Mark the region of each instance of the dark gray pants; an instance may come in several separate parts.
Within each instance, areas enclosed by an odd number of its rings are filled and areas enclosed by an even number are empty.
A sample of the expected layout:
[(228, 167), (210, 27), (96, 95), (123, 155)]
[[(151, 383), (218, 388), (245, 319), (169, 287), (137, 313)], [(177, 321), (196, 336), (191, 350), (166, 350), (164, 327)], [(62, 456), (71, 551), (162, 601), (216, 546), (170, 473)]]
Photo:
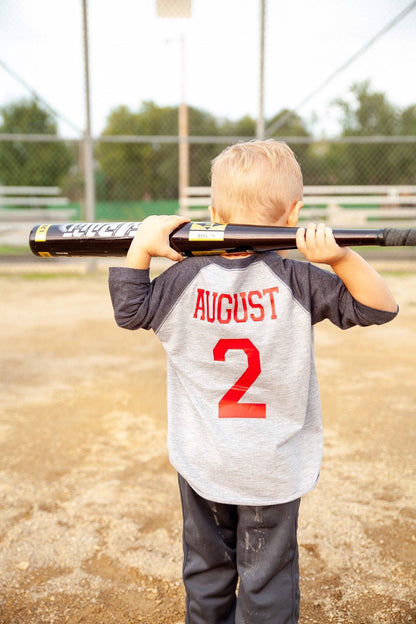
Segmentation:
[[(221, 504), (206, 500), (198, 495), (179, 474), (179, 479), (184, 523), (183, 534), (184, 559), (183, 576), (186, 593), (186, 624), (297, 624), (299, 615), (299, 580), (297, 534), (297, 524), (300, 499), (285, 504), (269, 506), (242, 506)], [(238, 581), (238, 598), (236, 593)]]

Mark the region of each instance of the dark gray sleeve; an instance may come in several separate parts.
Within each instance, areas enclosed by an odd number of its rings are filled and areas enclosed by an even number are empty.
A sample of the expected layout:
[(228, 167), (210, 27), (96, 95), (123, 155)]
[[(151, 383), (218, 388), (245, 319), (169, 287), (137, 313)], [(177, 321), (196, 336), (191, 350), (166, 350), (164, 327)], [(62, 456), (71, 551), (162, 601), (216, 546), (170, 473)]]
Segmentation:
[(287, 259), (282, 261), (278, 259), (277, 254), (269, 254), (263, 258), (282, 280), (283, 279), (290, 289), (294, 297), (311, 315), (311, 323), (315, 324), (325, 319), (329, 320), (341, 329), (346, 329), (358, 325), (362, 326), (379, 325), (389, 322), (396, 316), (398, 312), (389, 312), (375, 309), (360, 303), (353, 298), (340, 278), (335, 274), (308, 262)]
[(368, 307), (354, 299), (338, 276), (308, 263), (312, 324), (328, 319), (343, 330), (357, 325), (361, 326), (380, 325), (389, 322), (396, 316), (398, 312), (389, 312)]
[(109, 274), (109, 287), (111, 299), (114, 311), (115, 320), (120, 327), (133, 330), (139, 328), (150, 329), (150, 316), (149, 312), (151, 297), (151, 284), (149, 276), (149, 270), (143, 270), (121, 267), (110, 267)]
[(180, 297), (183, 291), (198, 272), (201, 265), (206, 264), (207, 260), (202, 258), (190, 258), (174, 264), (150, 282), (149, 271), (124, 267), (111, 267), (109, 274), (109, 288), (116, 321), (119, 326), (128, 329), (137, 329), (141, 328), (157, 330), (163, 322)]

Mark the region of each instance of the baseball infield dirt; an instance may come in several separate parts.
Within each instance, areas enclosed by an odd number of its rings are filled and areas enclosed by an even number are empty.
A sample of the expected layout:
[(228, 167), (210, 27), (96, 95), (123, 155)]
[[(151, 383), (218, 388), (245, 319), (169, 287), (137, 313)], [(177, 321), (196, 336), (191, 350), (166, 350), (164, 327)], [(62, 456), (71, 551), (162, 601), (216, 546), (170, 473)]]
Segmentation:
[[(75, 624), (178, 624), (184, 621), (184, 595), (181, 580), (181, 518), (175, 473), (169, 465), (166, 450), (165, 355), (153, 333), (127, 332), (115, 326), (104, 272), (73, 275), (20, 273), (0, 276), (1, 301), (0, 456), (0, 624), (70, 623)], [(415, 452), (416, 272), (386, 275), (402, 309), (396, 320), (386, 326), (342, 331), (325, 322), (316, 328), (316, 351), (325, 426), (325, 452), (319, 487), (303, 499), (300, 518), (301, 623), (406, 624), (416, 622), (416, 509)]]

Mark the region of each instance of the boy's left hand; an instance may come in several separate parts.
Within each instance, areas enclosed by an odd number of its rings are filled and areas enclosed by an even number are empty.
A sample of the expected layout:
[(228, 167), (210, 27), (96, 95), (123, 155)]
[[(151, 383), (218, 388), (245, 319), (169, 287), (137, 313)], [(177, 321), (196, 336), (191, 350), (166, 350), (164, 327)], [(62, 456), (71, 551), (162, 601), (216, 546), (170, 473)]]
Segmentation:
[(350, 294), (359, 302), (369, 307), (395, 313), (397, 312), (397, 303), (381, 277), (361, 256), (348, 247), (341, 247), (337, 244), (331, 229), (323, 224), (309, 224), (307, 228), (299, 228), (296, 238), (297, 247), (310, 262), (323, 263), (330, 265), (334, 271), (343, 282)]
[(318, 224), (310, 223), (306, 230), (302, 227), (298, 229), (296, 236), (296, 241), (297, 247), (309, 262), (328, 264), (332, 266), (344, 258), (348, 252), (348, 248), (339, 246), (336, 241), (331, 228), (322, 223)]
[(131, 244), (127, 254), (125, 266), (138, 269), (149, 268), (151, 257), (165, 257), (173, 261), (181, 261), (184, 257), (171, 247), (169, 241), (169, 236), (171, 232), (184, 223), (189, 222), (189, 218), (175, 215), (159, 215), (148, 217), (141, 223)]

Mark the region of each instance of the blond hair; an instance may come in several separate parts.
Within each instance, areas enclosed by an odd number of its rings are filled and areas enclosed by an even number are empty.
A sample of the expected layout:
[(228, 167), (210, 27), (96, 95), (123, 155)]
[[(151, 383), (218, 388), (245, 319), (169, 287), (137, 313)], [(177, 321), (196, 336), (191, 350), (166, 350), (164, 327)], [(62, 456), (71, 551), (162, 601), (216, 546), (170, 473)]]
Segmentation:
[(301, 200), (303, 195), (303, 187), (302, 172), (293, 152), (285, 142), (270, 139), (265, 141), (255, 140), (230, 146), (212, 161), (211, 176), (211, 195), (212, 205), (225, 222), (237, 222), (241, 220), (253, 223), (273, 223), (280, 219), (294, 203)]

